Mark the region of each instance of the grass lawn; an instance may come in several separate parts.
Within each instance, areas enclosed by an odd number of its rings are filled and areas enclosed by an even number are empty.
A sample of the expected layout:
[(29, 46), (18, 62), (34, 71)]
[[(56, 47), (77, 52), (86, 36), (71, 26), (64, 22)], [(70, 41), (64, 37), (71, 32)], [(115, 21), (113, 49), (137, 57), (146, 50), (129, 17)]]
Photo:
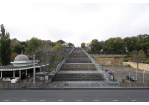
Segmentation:
[(57, 68), (57, 66), (51, 66), (50, 68), (50, 72), (51, 72)]

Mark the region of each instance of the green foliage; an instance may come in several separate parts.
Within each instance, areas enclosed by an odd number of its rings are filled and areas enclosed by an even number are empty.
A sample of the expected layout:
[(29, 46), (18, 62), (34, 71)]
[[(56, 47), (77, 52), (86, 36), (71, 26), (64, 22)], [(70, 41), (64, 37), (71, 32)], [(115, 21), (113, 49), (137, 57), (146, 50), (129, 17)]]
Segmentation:
[(131, 57), (127, 57), (123, 59), (123, 62), (127, 62), (132, 59), (131, 58)]
[(125, 79), (122, 79), (122, 83), (125, 83)]
[(62, 44), (66, 42), (62, 40), (61, 40), (59, 40), (55, 43), (59, 43)]
[(42, 41), (39, 39), (34, 37), (29, 41), (28, 46), (25, 50), (25, 53), (28, 54), (33, 53), (38, 47), (43, 45)]
[(85, 48), (85, 43), (81, 43), (81, 46), (84, 50)]
[(18, 43), (19, 44), (16, 44), (14, 45), (13, 52), (15, 52), (19, 54), (21, 54), (22, 50), (24, 54), (25, 50), (25, 46)]
[(146, 62), (145, 60), (145, 64), (149, 64), (149, 60), (147, 60)]
[(69, 48), (70, 47), (73, 47), (75, 45), (72, 43), (68, 43)]
[(20, 42), (20, 44), (25, 46), (26, 47), (27, 47), (27, 43), (25, 42)]
[(102, 47), (102, 46), (97, 39), (93, 39), (95, 40), (92, 40), (90, 47), (91, 45), (91, 52), (95, 54), (95, 53), (99, 53), (101, 51)]
[(10, 46), (11, 42), (11, 41), (9, 37), (10, 36), (8, 32), (6, 33), (5, 34), (5, 29), (2, 23), (1, 26), (1, 30), (2, 34), (0, 36), (0, 43), (1, 47), (0, 45), (0, 50), (1, 54), (0, 52), (1, 56), (0, 54), (1, 63), (2, 65), (6, 65), (10, 63), (11, 57), (11, 44)]
[(131, 52), (134, 50), (138, 50), (139, 48), (139, 42), (138, 44), (139, 40), (137, 37), (133, 36), (134, 37), (127, 37), (123, 39), (124, 43), (125, 43), (125, 47), (127, 47), (127, 49), (130, 53)]
[(57, 67), (58, 66), (54, 66), (50, 67), (50, 72), (54, 71)]
[(129, 64), (124, 67), (131, 67), (131, 65)]

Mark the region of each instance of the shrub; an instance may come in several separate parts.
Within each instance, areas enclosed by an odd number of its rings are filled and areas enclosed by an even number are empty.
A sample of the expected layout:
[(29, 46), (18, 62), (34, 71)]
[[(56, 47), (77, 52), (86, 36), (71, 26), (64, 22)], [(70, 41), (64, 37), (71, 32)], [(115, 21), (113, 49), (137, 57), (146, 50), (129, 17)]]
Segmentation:
[(127, 62), (132, 59), (129, 57), (123, 59), (124, 62)]
[(131, 65), (129, 64), (124, 67), (131, 67)]
[(145, 60), (145, 64), (149, 64), (149, 60), (147, 60), (146, 62)]
[(122, 83), (125, 83), (125, 79), (122, 79)]

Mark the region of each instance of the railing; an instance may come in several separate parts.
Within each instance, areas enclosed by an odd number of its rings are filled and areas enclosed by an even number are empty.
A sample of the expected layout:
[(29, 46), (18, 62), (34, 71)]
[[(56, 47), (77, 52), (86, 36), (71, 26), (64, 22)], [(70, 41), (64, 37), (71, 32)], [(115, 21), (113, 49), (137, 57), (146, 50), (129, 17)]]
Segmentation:
[(102, 67), (97, 63), (96, 62), (83, 48), (82, 49), (84, 52), (89, 58), (92, 62), (94, 65), (95, 63), (95, 67), (96, 65), (97, 70), (103, 74), (107, 82), (109, 79), (107, 78), (108, 76), (108, 74), (102, 70)]
[(57, 69), (56, 67), (55, 71), (51, 72), (50, 74), (54, 76), (61, 68), (62, 66), (66, 61), (66, 60), (73, 51), (75, 48), (73, 48), (66, 57), (67, 58), (64, 58), (62, 62), (58, 64)]
[(9, 83), (3, 83), (2, 87), (1, 85), (0, 88), (20, 88), (24, 89), (29, 88), (44, 88), (42, 89), (47, 88), (149, 88), (149, 83), (60, 83), (58, 84), (54, 83), (56, 84), (48, 83), (41, 83), (43, 84), (39, 83), (34, 84), (32, 83), (17, 83), (13, 84)]

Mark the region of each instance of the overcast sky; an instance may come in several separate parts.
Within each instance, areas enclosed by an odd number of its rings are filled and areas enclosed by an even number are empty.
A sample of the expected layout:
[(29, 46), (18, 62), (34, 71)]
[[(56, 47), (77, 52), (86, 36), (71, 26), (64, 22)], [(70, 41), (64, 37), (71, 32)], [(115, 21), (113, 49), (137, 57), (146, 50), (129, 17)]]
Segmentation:
[(82, 42), (86, 43), (92, 41), (92, 39), (97, 39), (100, 41), (104, 41), (112, 37), (122, 37), (120, 38), (135, 36), (141, 34), (149, 34), (149, 3), (118, 3), (114, 4), (114, 3), (110, 4), (104, 3), (27, 3), (23, 4), (6, 4), (0, 5), (0, 24), (4, 24), (5, 28), (10, 34), (10, 38), (16, 38), (21, 41), (25, 41), (31, 39), (32, 37), (36, 37), (43, 40), (47, 40), (56, 41), (61, 39), (67, 42), (73, 42), (76, 47), (80, 46)]

